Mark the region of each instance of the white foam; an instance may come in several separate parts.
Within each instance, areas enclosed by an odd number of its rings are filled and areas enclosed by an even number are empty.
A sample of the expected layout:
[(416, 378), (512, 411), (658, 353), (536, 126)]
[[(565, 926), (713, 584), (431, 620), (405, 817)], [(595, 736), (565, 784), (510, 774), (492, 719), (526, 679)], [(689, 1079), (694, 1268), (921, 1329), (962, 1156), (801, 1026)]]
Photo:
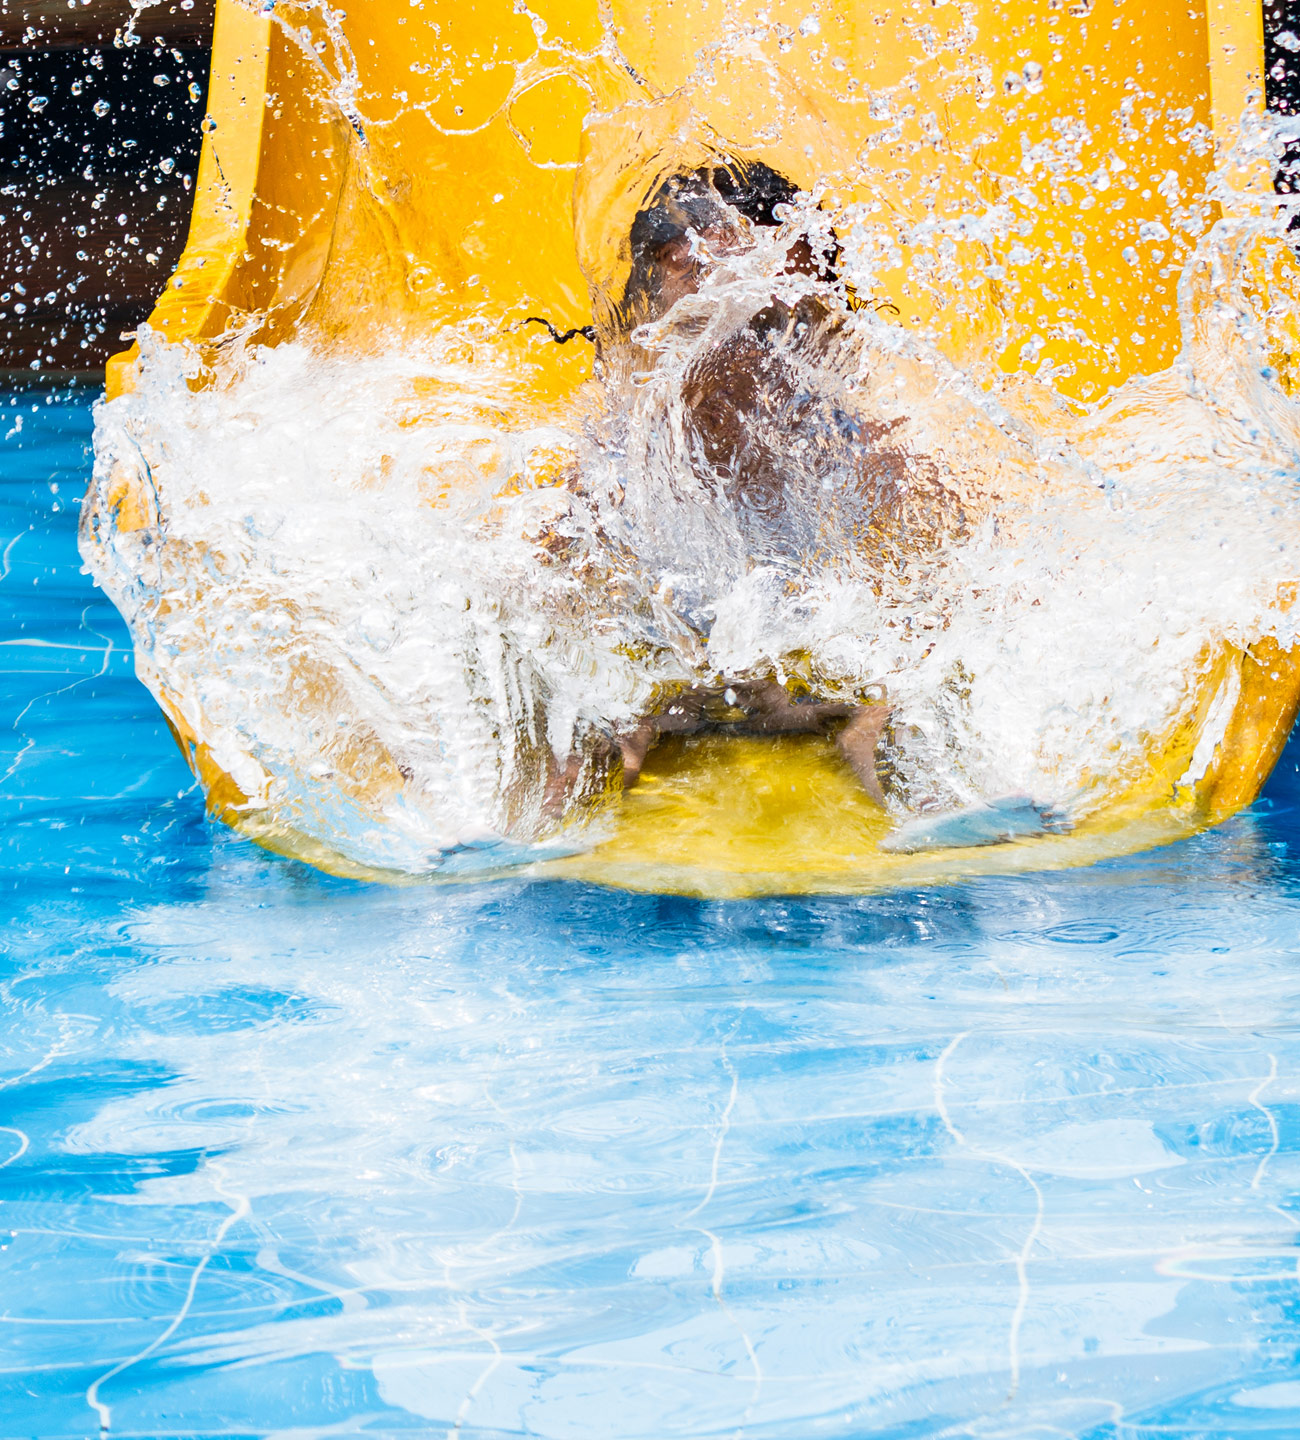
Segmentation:
[[(769, 236), (640, 336), (641, 374), (611, 361), (579, 405), (547, 427), (512, 430), (507, 418), (517, 386), (490, 334), (442, 333), (357, 361), (295, 343), (227, 346), (209, 384), (191, 387), (197, 356), (145, 333), (138, 389), (99, 408), (83, 550), (94, 574), (130, 620), (143, 679), (173, 706), (260, 811), (366, 862), (422, 871), (459, 846), (544, 837), (546, 787), (572, 751), (586, 758), (569, 819), (583, 819), (606, 786), (600, 738), (636, 719), (663, 688), (754, 674), (798, 675), (818, 695), (851, 698), (883, 684), (895, 706), (897, 804), (963, 805), (1013, 792), (1081, 813), (1184, 712), (1222, 646), (1295, 635), (1278, 590), (1298, 577), (1294, 482), (1300, 467), (1300, 412), (1267, 368), (1260, 319), (1237, 275), (1241, 228), (1223, 221), (1202, 243), (1181, 288), (1188, 342), (1173, 368), (1132, 384), (1078, 421), (1039, 403), (1040, 419), (952, 366), (921, 339), (869, 310), (850, 315), (814, 365), (801, 351), (792, 363), (816, 404), (907, 459), (899, 527), (862, 541), (872, 502), (845, 447), (812, 422), (788, 452), (788, 500), (780, 522), (758, 529), (703, 472), (682, 395), (693, 369), (778, 292), (790, 303), (827, 287), (780, 273), (783, 240)], [(152, 500), (144, 529), (118, 529), (111, 496), (123, 475)]]

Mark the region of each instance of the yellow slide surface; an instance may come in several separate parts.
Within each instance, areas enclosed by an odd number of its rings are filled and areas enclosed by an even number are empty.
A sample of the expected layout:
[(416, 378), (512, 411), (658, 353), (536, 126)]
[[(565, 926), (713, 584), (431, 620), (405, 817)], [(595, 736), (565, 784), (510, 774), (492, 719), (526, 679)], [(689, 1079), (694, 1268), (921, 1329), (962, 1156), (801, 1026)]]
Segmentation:
[[(616, 291), (627, 271), (626, 237), (636, 202), (620, 178), (658, 147), (716, 143), (827, 194), (827, 209), (868, 202), (894, 226), (900, 243), (947, 197), (1020, 205), (1020, 231), (959, 247), (953, 264), (971, 283), (929, 287), (903, 264), (882, 272), (882, 296), (905, 326), (928, 332), (959, 366), (981, 357), (1011, 373), (1020, 366), (1028, 333), (998, 290), (1009, 247), (1023, 246), (1018, 283), (1065, 293), (1078, 323), (1053, 330), (1046, 349), (1061, 393), (1082, 403), (1172, 363), (1182, 342), (1170, 283), (1196, 243), (1195, 225), (1121, 258), (1152, 186), (1172, 173), (1184, 197), (1205, 190), (1216, 140), (1226, 144), (1261, 91), (1262, 19), (1253, 0), (974, 0), (973, 4), (850, 0), (350, 0), (345, 10), (218, 0), (209, 105), (189, 244), (149, 323), (166, 338), (208, 344), (236, 326), (268, 346), (298, 335), (347, 356), (460, 322), (492, 323), (528, 380), (515, 397), (518, 424), (535, 423), (591, 377), (591, 346), (557, 345), (543, 368), (521, 320), (536, 313), (565, 328), (591, 323), (590, 285)], [(891, 820), (868, 799), (827, 740), (702, 737), (661, 745), (599, 845), (533, 869), (640, 888), (713, 895), (858, 890), (1087, 862), (1173, 840), (1224, 819), (1254, 799), (1283, 746), (1300, 702), (1299, 657), (1267, 641), (1206, 657), (1196, 704), (1071, 834), (985, 848), (905, 855), (880, 850)], [(163, 706), (217, 813), (265, 844), (337, 871), (368, 874), (324, 846), (264, 824), (166, 695)], [(1081, 203), (1069, 156), (1086, 129), (1088, 150), (1141, 186), (1096, 181), (1097, 203)], [(1236, 181), (1241, 204), (1270, 188), (1266, 165), (1246, 159)], [(1028, 199), (1009, 182), (1035, 147), (1049, 159)], [(132, 386), (133, 351), (109, 363), (109, 397)], [(118, 496), (117, 524), (130, 529), (134, 498)], [(1221, 212), (1205, 203), (1202, 230)]]

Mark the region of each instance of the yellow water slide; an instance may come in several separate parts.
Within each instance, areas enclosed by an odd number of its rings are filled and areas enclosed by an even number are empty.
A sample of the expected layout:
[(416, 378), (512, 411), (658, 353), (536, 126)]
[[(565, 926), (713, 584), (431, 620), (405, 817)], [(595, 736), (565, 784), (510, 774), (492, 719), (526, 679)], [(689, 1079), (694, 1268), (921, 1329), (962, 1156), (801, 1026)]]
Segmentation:
[[(553, 346), (541, 367), (529, 314), (568, 329), (592, 322), (592, 293), (617, 294), (628, 267), (627, 233), (640, 195), (628, 175), (652, 173), (654, 153), (718, 150), (768, 165), (818, 194), (829, 213), (871, 215), (899, 252), (880, 264), (877, 301), (965, 367), (1047, 367), (1058, 393), (1082, 403), (1171, 363), (1182, 343), (1173, 287), (1197, 239), (1223, 211), (1269, 193), (1268, 165), (1243, 153), (1227, 187), (1205, 197), (1208, 176), (1260, 99), (1263, 44), (1258, 0), (652, 0), (350, 0), (346, 6), (218, 0), (207, 117), (189, 244), (149, 323), (165, 337), (211, 347), (232, 330), (270, 346), (292, 336), (358, 358), (450, 324), (486, 325), (518, 358), (517, 423), (535, 423), (591, 377), (591, 346)], [(718, 738), (656, 752), (605, 841), (549, 870), (616, 883), (710, 894), (859, 889), (965, 873), (1079, 863), (1187, 835), (1250, 804), (1281, 750), (1300, 701), (1299, 657), (1270, 642), (1206, 657), (1199, 701), (1118, 788), (1109, 806), (1070, 835), (980, 850), (908, 856), (880, 851), (889, 823), (822, 739)], [(336, 870), (350, 867), (326, 845), (265, 824), (209, 752), (182, 707), (161, 696), (164, 708), (217, 813), (264, 842)], [(993, 204), (1015, 215), (1011, 233), (959, 236), (941, 277), (907, 263), (908, 247), (931, 219)], [(135, 350), (109, 363), (109, 397), (133, 386)], [(144, 523), (129, 483), (116, 498), (118, 528)], [(1222, 733), (1192, 766), (1213, 711)], [(1024, 295), (1051, 296), (1051, 324), (1027, 305)], [(1283, 261), (1261, 254), (1261, 285)]]

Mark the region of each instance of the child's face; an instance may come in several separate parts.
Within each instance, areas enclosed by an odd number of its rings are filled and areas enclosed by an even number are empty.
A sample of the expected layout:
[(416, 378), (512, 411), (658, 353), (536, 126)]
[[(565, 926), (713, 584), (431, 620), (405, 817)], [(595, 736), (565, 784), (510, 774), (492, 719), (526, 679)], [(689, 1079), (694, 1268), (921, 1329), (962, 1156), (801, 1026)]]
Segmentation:
[[(738, 227), (719, 223), (666, 241), (653, 253), (657, 279), (658, 315), (666, 314), (681, 297), (698, 292), (714, 263), (750, 249), (753, 241)], [(791, 246), (787, 254), (787, 272), (819, 276), (823, 269), (806, 238), (800, 237)]]
[(662, 244), (653, 254), (657, 280), (658, 312), (664, 315), (683, 296), (697, 293), (713, 264), (720, 259), (740, 253), (749, 248), (750, 242), (738, 227), (717, 223), (702, 230), (680, 235)]

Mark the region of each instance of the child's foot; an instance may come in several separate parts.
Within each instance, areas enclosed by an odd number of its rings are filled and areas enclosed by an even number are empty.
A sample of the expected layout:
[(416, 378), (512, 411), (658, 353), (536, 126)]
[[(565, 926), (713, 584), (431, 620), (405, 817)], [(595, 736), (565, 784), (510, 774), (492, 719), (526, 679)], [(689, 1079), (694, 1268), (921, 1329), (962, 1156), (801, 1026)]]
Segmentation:
[(878, 746), (893, 709), (886, 702), (860, 707), (853, 712), (848, 725), (841, 730), (836, 740), (837, 748), (853, 770), (859, 781), (871, 799), (882, 806), (886, 803), (878, 772)]
[(1049, 805), (1036, 802), (1026, 795), (1013, 795), (942, 814), (917, 816), (903, 823), (882, 842), (881, 848), (889, 852), (906, 854), (929, 850), (979, 847), (1054, 834), (1068, 833), (1072, 827), (1068, 816)]

